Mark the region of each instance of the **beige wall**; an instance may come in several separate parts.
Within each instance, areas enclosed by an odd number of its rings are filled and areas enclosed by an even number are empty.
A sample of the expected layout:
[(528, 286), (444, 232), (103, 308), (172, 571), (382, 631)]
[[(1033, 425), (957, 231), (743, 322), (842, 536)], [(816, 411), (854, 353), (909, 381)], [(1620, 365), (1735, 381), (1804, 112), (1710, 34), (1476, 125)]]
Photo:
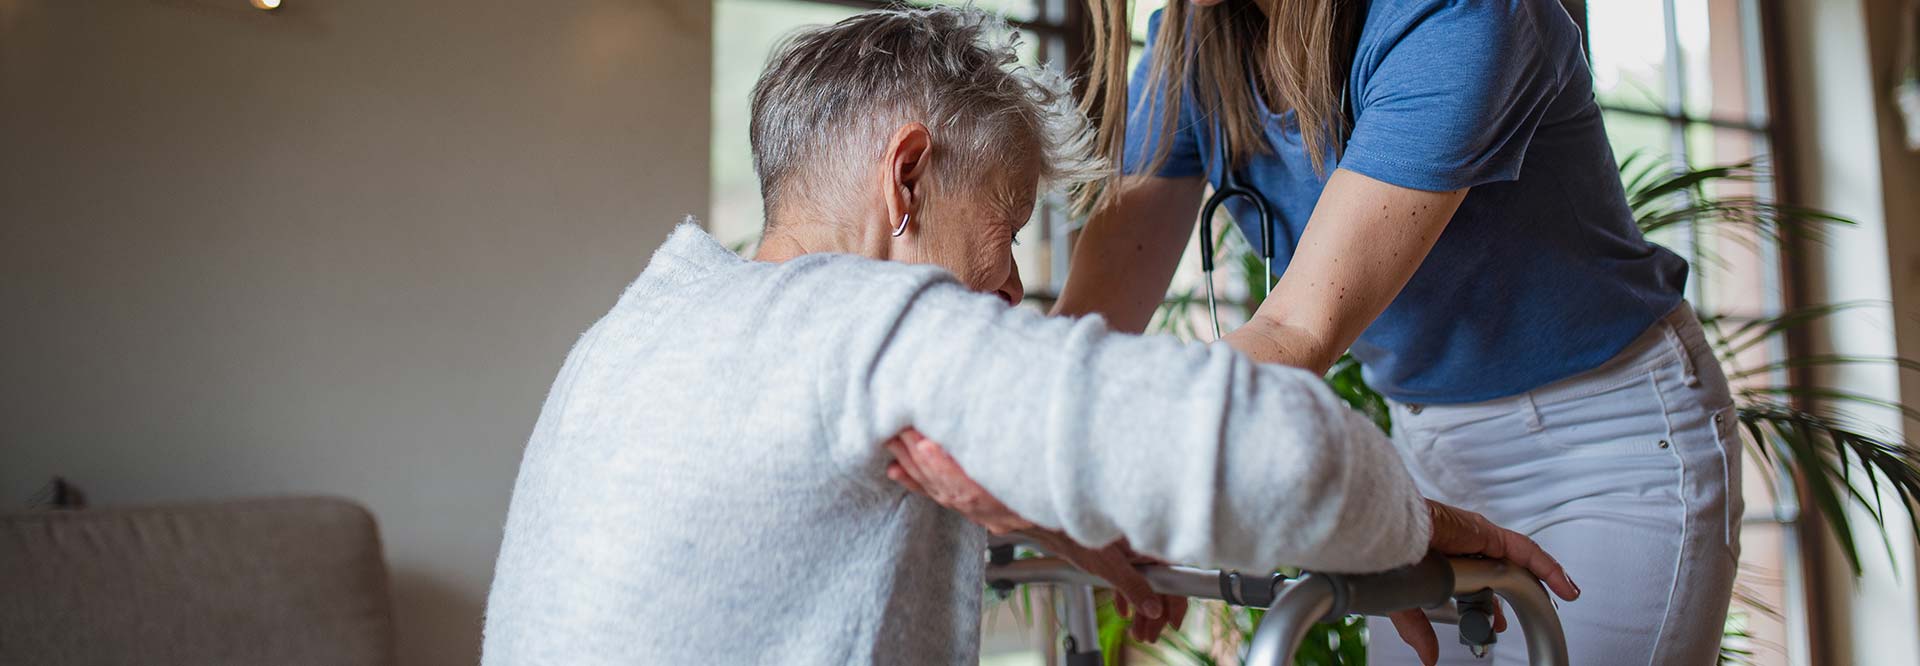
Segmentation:
[(680, 215), (703, 213), (708, 201), (710, 6), (701, 0), (543, 0), (539, 2), (292, 0), (272, 15), (247, 8), (246, 0), (0, 0), (0, 506), (17, 506), (51, 474), (67, 475), (104, 503), (289, 493), (337, 493), (367, 503), (380, 518), (395, 582), (404, 663), (463, 664), (474, 661), (484, 600), (518, 457), (547, 387), (570, 343), (617, 295)]

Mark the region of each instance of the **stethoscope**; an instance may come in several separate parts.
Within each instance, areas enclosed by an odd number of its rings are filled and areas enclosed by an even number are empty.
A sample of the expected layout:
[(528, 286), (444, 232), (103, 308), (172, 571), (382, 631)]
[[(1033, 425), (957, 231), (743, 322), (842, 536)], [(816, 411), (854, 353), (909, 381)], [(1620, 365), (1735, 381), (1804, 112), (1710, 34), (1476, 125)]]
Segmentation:
[[(1223, 169), (1222, 179), (1205, 202), (1199, 220), (1199, 230), (1203, 276), (1207, 298), (1207, 305), (1215, 340), (1222, 338), (1213, 281), (1214, 265), (1213, 218), (1216, 212), (1229, 198), (1240, 197), (1252, 203), (1261, 233), (1259, 252), (1263, 262), (1263, 287), (1269, 294), (1273, 283), (1273, 270), (1275, 226), (1273, 213), (1268, 202), (1260, 193), (1244, 184), (1239, 169), (1233, 167), (1231, 148), (1227, 128), (1216, 126), (1214, 130), (1219, 158)], [(1347, 93), (1348, 89), (1343, 86), (1340, 96), (1340, 106), (1350, 120), (1354, 116)]]
[(1240, 197), (1251, 202), (1261, 231), (1260, 250), (1264, 268), (1263, 281), (1267, 289), (1271, 288), (1275, 230), (1273, 214), (1266, 199), (1256, 191), (1244, 185), (1238, 169), (1231, 165), (1231, 154), (1226, 128), (1220, 127), (1215, 130), (1223, 174), (1222, 179), (1205, 202), (1199, 220), (1199, 239), (1201, 247), (1201, 258), (1208, 308), (1215, 340), (1222, 338), (1213, 281), (1214, 262), (1213, 219), (1216, 212), (1229, 198)]

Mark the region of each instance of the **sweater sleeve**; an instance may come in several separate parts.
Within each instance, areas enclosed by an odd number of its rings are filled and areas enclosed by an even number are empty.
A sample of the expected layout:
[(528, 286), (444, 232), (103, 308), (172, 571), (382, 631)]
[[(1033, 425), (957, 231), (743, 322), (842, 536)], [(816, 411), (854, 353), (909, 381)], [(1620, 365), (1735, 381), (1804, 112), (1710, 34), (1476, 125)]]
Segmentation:
[(864, 436), (879, 443), (909, 424), (944, 445), (973, 479), (1027, 519), (1093, 545), (1126, 537), (1137, 551), (1173, 561), (1254, 570), (1290, 565), (1332, 572), (1379, 571), (1418, 560), (1428, 544), (1428, 512), (1395, 450), (1377, 427), (1338, 399), (1318, 376), (1293, 368), (1255, 363), (1223, 344), (1185, 343), (1165, 336), (1136, 336), (1110, 332), (1098, 317), (1070, 320), (1010, 307), (946, 281), (934, 281), (914, 292), (869, 357), (858, 353), (847, 379), (850, 412), (867, 415)]

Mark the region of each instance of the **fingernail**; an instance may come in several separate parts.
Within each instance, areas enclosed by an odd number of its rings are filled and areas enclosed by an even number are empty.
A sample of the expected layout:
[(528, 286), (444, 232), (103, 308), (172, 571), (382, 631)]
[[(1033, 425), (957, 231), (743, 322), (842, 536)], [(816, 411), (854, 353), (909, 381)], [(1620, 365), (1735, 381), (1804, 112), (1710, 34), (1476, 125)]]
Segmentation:
[(1156, 599), (1150, 599), (1141, 605), (1141, 610), (1145, 612), (1147, 616), (1157, 619), (1162, 617), (1163, 610), (1161, 602)]
[(1567, 572), (1561, 572), (1561, 585), (1567, 585), (1572, 591), (1572, 596), (1566, 601), (1574, 601), (1574, 599), (1580, 599), (1580, 583), (1576, 583), (1572, 582), (1572, 576), (1567, 576)]

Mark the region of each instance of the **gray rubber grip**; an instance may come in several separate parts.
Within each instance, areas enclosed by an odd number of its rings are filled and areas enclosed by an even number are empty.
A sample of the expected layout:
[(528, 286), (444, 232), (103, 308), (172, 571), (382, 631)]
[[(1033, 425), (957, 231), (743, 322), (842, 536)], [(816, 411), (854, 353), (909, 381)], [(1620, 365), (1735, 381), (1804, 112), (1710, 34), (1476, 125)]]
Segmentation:
[(1338, 614), (1358, 614), (1383, 615), (1396, 611), (1417, 608), (1436, 608), (1450, 600), (1455, 581), (1452, 568), (1445, 557), (1431, 552), (1426, 557), (1412, 565), (1376, 574), (1330, 576), (1340, 592), (1336, 597), (1345, 601), (1345, 607), (1335, 609)]

